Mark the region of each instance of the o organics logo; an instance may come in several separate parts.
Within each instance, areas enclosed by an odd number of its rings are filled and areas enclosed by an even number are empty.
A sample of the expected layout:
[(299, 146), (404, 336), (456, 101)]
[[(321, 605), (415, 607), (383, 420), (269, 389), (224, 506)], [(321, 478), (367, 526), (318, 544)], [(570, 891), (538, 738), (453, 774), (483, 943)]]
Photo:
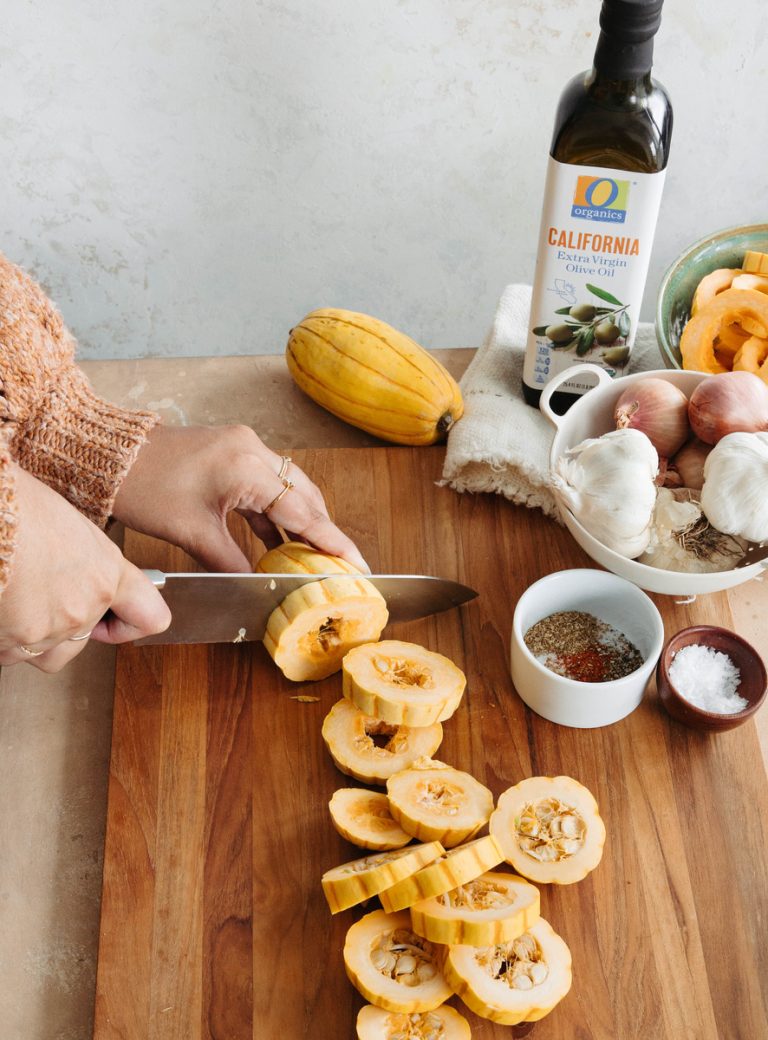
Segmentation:
[(578, 176), (574, 195), (571, 215), (576, 218), (614, 223), (625, 223), (627, 204), (629, 190), (629, 181), (617, 180), (608, 177)]

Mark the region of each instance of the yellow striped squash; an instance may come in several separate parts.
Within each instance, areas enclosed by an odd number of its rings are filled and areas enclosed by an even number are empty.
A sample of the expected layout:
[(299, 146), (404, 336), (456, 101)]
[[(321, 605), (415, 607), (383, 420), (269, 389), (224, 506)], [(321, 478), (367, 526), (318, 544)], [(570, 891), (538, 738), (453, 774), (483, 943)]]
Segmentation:
[(331, 308), (312, 311), (290, 333), (286, 351), (288, 368), (297, 385), (312, 399), (337, 417), (382, 439), (403, 445), (426, 445), (440, 441), (463, 413), (463, 403), (459, 386), (450, 374), (431, 354), (409, 337), (380, 320), (361, 313)]

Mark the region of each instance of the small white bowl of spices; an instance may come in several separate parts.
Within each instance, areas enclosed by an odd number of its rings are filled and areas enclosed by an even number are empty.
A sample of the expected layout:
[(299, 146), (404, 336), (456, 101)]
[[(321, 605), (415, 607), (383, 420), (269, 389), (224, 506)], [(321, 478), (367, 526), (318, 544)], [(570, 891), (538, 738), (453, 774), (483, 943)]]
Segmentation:
[(707, 731), (724, 731), (739, 726), (754, 715), (766, 698), (766, 668), (758, 652), (748, 643), (734, 632), (715, 626), (699, 625), (681, 630), (669, 639), (662, 652), (657, 669), (657, 687), (661, 701), (671, 717), (689, 727)]
[(593, 728), (615, 723), (632, 712), (640, 703), (660, 655), (664, 638), (663, 621), (654, 603), (637, 585), (610, 572), (582, 568), (555, 572), (534, 583), (520, 597), (513, 616), (510, 664), (513, 682), (521, 699), (536, 713), (553, 722), (574, 728)]

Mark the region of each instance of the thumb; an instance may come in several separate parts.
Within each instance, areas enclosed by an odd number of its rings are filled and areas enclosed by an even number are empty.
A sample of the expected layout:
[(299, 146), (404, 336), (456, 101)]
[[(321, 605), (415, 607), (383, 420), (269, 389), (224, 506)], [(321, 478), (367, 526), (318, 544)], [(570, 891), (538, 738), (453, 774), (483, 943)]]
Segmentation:
[(97, 641), (108, 643), (122, 643), (164, 631), (171, 623), (171, 613), (164, 599), (146, 575), (131, 563), (125, 561), (117, 590), (107, 613), (92, 630), (90, 637)]

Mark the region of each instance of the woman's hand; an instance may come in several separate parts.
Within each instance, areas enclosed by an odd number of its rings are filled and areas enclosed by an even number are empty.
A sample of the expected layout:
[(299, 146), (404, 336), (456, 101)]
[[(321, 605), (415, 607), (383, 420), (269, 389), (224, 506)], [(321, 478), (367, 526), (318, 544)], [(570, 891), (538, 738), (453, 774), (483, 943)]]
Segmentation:
[(19, 521), (16, 547), (11, 563), (8, 583), (0, 596), (0, 662), (3, 666), (26, 662), (46, 672), (56, 672), (86, 647), (88, 638), (107, 643), (122, 643), (165, 630), (170, 622), (170, 612), (161, 595), (141, 571), (126, 560), (111, 539), (59, 495), (20, 468), (14, 467)]
[(285, 487), (279, 476), (283, 458), (270, 450), (250, 428), (243, 426), (203, 427), (154, 427), (118, 492), (112, 515), (133, 529), (177, 544), (212, 572), (246, 572), (253, 568), (229, 533), (226, 522), (228, 512), (235, 510), (243, 515), (259, 538), (270, 548), (281, 541), (276, 525), (323, 551), (341, 557), (363, 570), (369, 569), (352, 541), (331, 521), (321, 493), (297, 465), (290, 463), (285, 475), (295, 486), (275, 501)]

